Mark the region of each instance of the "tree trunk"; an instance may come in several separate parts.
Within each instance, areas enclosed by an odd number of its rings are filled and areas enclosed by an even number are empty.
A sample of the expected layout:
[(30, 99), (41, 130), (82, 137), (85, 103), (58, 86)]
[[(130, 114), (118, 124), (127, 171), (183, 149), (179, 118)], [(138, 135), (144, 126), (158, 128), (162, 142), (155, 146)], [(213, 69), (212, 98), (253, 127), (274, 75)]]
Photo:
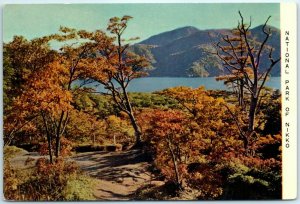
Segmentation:
[(243, 135), (241, 137), (243, 141), (244, 148), (247, 156), (248, 153), (248, 148), (249, 144), (248, 137), (249, 136)]
[(141, 137), (142, 133), (140, 127), (138, 125), (133, 113), (132, 107), (130, 101), (125, 87), (123, 83), (122, 85), (122, 88), (124, 96), (126, 103), (127, 113), (130, 119), (130, 120), (135, 132), (135, 145), (134, 143), (133, 148), (140, 148), (142, 144)]
[(138, 148), (141, 147), (142, 143), (141, 138), (142, 133), (139, 126), (138, 125), (134, 116), (132, 112), (128, 114), (132, 125), (134, 129), (135, 133), (135, 144), (133, 146), (134, 148)]
[(176, 158), (175, 153), (174, 155), (174, 150), (173, 150), (171, 141), (169, 137), (168, 137), (167, 141), (168, 143), (168, 147), (172, 158), (173, 166), (174, 164), (174, 169), (176, 180), (176, 184), (179, 190), (182, 190), (182, 187), (179, 174), (177, 161)]
[(49, 158), (51, 165), (53, 163), (52, 152), (52, 146), (51, 142), (52, 138), (51, 140), (51, 135), (47, 133), (48, 148)]
[(64, 115), (64, 111), (62, 111), (59, 122), (57, 129), (56, 136), (56, 143), (55, 156), (58, 157), (60, 152), (60, 145), (61, 147), (60, 142), (61, 129)]
[(248, 132), (251, 133), (255, 130), (254, 129), (255, 113), (256, 111), (258, 99), (257, 97), (251, 96), (250, 107), (249, 114), (248, 119), (249, 117)]
[(61, 148), (60, 141), (60, 136), (56, 136), (56, 143), (55, 152), (55, 156), (58, 157), (60, 153), (60, 146)]
[(42, 113), (42, 116), (46, 132), (47, 141), (48, 143), (48, 147), (49, 159), (51, 164), (53, 163), (52, 152), (52, 138), (48, 129), (48, 127), (46, 119), (44, 113)]
[(239, 92), (240, 90), (239, 97), (239, 106), (242, 107), (243, 111), (245, 109), (244, 102), (244, 89), (243, 91), (244, 87), (244, 81), (242, 80), (240, 80), (240, 85)]

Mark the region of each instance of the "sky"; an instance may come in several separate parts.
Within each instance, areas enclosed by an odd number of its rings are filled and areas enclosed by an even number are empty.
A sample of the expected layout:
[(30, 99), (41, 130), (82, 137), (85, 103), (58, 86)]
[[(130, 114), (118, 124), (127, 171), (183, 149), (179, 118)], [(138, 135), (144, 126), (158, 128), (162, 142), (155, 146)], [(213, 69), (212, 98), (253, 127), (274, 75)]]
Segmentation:
[(64, 26), (91, 31), (98, 29), (106, 29), (108, 20), (112, 17), (116, 16), (121, 17), (124, 15), (129, 15), (133, 17), (129, 24), (124, 36), (125, 38), (138, 37), (142, 40), (146, 39), (153, 35), (163, 32), (186, 26), (193, 26), (202, 30), (210, 29), (231, 28), (236, 27), (239, 19), (238, 11), (241, 11), (246, 21), (251, 17), (253, 27), (263, 24), (269, 15), (272, 16), (269, 22), (270, 25), (280, 28), (280, 8), (279, 4), (264, 3), (250, 3), (204, 4), (155, 4), (69, 4), (17, 5), (5, 5), (3, 15), (3, 41), (7, 42), (11, 41), (14, 35), (22, 35), (29, 39), (55, 33), (57, 33), (60, 26)]

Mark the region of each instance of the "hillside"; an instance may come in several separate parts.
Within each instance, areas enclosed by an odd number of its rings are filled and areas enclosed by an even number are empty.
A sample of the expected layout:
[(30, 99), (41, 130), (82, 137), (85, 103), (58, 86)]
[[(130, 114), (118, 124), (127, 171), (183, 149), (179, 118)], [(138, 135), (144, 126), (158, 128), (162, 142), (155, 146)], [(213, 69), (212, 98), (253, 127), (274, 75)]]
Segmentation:
[[(216, 57), (209, 55), (206, 50), (213, 50), (212, 43), (219, 42), (222, 35), (230, 34), (230, 29), (224, 29), (200, 30), (194, 27), (189, 26), (162, 33), (153, 36), (143, 41), (132, 46), (131, 49), (137, 53), (146, 56), (152, 62), (154, 69), (150, 72), (150, 76), (157, 77), (180, 77), (193, 76), (193, 73), (187, 71), (190, 69), (194, 62), (205, 59), (208, 59), (206, 63), (205, 73), (209, 76), (217, 76), (223, 73), (223, 70), (221, 64)], [(274, 49), (273, 55), (275, 59), (280, 56), (280, 30), (271, 26), (272, 34), (268, 41), (267, 46), (272, 46)], [(261, 30), (262, 26), (258, 26), (251, 30), (252, 39), (258, 42), (262, 42), (264, 36)], [(278, 63), (273, 69), (271, 73), (272, 76), (280, 76), (280, 64)], [(268, 56), (267, 52), (264, 52), (262, 58), (262, 67), (267, 69)]]

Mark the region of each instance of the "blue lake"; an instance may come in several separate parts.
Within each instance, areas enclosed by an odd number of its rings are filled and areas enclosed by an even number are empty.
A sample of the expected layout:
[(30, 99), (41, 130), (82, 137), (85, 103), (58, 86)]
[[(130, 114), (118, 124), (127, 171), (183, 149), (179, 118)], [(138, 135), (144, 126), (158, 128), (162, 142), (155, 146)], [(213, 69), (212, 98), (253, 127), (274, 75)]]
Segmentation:
[[(128, 89), (129, 92), (152, 92), (165, 89), (170, 87), (183, 86), (191, 87), (196, 88), (200, 86), (205, 86), (206, 89), (221, 90), (228, 90), (229, 88), (221, 81), (216, 81), (214, 77), (198, 78), (173, 77), (146, 77), (144, 78), (139, 78), (135, 79), (129, 84)], [(281, 77), (272, 77), (266, 82), (266, 86), (270, 87), (274, 89), (281, 89)], [(96, 83), (89, 84), (88, 87), (96, 87), (96, 90), (100, 92), (106, 92), (102, 85), (100, 85)]]

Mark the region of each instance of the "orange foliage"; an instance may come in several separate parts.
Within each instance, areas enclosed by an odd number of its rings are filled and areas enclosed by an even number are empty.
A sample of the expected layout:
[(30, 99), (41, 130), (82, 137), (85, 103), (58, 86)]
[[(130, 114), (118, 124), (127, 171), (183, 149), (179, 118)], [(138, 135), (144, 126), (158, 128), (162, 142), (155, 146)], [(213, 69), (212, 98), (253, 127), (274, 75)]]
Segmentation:
[[(60, 156), (64, 157), (65, 156), (69, 156), (71, 155), (71, 151), (73, 147), (73, 143), (67, 139), (63, 137), (61, 139), (61, 149)], [(49, 154), (48, 147), (48, 143), (44, 143), (40, 145), (39, 152), (40, 155), (47, 155)], [(53, 140), (52, 145), (53, 147), (55, 144)]]
[(66, 84), (65, 69), (67, 67), (61, 66), (58, 62), (54, 62), (47, 67), (47, 69), (36, 72), (33, 74), (26, 84), (24, 91), (14, 102), (14, 107), (18, 110), (22, 110), (21, 116), (25, 116), (28, 114), (43, 112), (49, 113), (53, 116), (57, 115), (62, 111), (68, 111), (71, 107), (72, 96), (70, 91), (62, 87), (62, 84)]
[[(162, 93), (175, 99), (183, 106), (184, 110), (187, 110), (190, 115), (190, 130), (193, 137), (190, 138), (191, 142), (189, 149), (196, 152), (199, 151), (206, 152), (207, 156), (214, 160), (218, 160), (224, 154), (230, 152), (238, 152), (243, 151), (238, 129), (232, 117), (227, 117), (229, 115), (226, 102), (220, 98), (216, 99), (208, 95), (208, 93), (201, 87), (194, 89), (186, 87), (174, 87), (176, 88), (171, 88), (164, 91)], [(234, 107), (229, 107), (234, 111)]]
[(104, 133), (105, 125), (104, 121), (99, 120), (93, 115), (81, 111), (75, 110), (73, 110), (69, 112), (69, 121), (66, 127), (66, 130), (65, 137), (69, 140), (76, 143), (76, 142), (80, 143), (85, 142), (93, 143), (95, 142), (100, 143), (98, 142), (102, 143), (104, 137)]
[(151, 127), (143, 131), (148, 135), (149, 143), (153, 145), (152, 147), (155, 148), (156, 157), (155, 162), (158, 167), (166, 177), (181, 186), (182, 182), (183, 176), (186, 171), (185, 163), (181, 159), (185, 156), (186, 148), (189, 146), (184, 143), (187, 139), (189, 130), (185, 124), (187, 124), (188, 120), (187, 116), (184, 112), (176, 110), (166, 110), (166, 111), (157, 109), (151, 112), (147, 112), (147, 114), (141, 117), (146, 117)]

